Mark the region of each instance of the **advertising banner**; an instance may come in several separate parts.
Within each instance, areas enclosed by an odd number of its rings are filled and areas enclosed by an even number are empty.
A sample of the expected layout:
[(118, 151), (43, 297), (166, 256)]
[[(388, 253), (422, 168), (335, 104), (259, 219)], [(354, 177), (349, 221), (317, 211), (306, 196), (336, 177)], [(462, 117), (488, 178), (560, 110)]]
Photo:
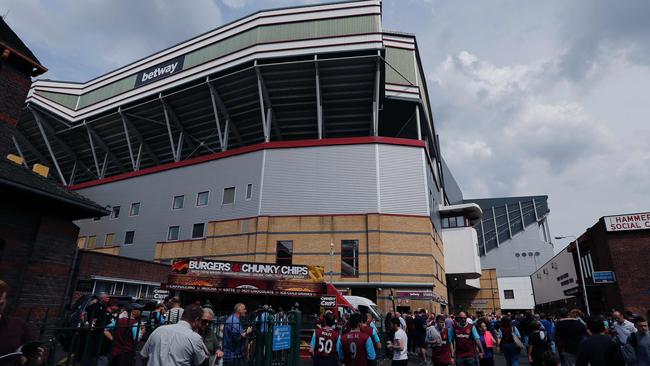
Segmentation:
[(297, 265), (283, 265), (264, 263), (236, 262), (196, 259), (176, 261), (172, 266), (172, 274), (169, 275), (166, 289), (173, 290), (200, 291), (239, 294), (288, 296), (319, 297), (325, 292), (324, 271), (322, 267)]

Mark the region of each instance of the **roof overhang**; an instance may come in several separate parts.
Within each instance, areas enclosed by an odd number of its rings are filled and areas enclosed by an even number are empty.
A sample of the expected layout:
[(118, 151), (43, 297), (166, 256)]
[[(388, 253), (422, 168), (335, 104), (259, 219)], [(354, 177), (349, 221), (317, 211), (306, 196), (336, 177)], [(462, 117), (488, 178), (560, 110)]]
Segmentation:
[(461, 214), (467, 217), (470, 221), (471, 225), (473, 225), (481, 220), (482, 214), (482, 210), (477, 204), (473, 203), (463, 203), (465, 204), (447, 205), (446, 206), (440, 205), (439, 208), (439, 214)]

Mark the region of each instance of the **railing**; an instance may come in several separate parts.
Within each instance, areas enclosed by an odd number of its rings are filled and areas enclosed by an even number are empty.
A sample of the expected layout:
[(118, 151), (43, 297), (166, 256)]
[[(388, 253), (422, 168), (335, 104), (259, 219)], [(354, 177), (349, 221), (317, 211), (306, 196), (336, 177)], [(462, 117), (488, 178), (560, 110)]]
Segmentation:
[[(133, 366), (146, 365), (146, 360), (140, 356), (140, 351), (153, 332), (159, 327), (171, 326), (156, 323), (150, 314), (137, 315), (137, 312), (125, 311), (118, 315), (117, 323), (105, 313), (94, 319), (89, 323), (80, 322), (74, 323), (58, 321), (51, 323), (46, 315), (42, 320), (32, 320), (29, 314), (25, 320), (32, 329), (37, 329), (38, 341), (30, 344), (30, 348), (39, 347), (44, 350), (44, 365), (71, 366), (105, 366), (109, 364), (119, 366)], [(299, 366), (300, 360), (302, 313), (295, 309), (284, 315), (279, 315), (269, 311), (262, 311), (247, 317), (239, 317), (238, 329), (250, 330), (244, 337), (235, 341), (223, 342), (227, 327), (234, 326), (226, 315), (215, 316), (214, 320), (204, 329), (200, 331), (210, 355), (205, 365), (220, 365), (223, 361), (215, 356), (217, 350), (227, 352), (226, 357), (234, 355), (241, 366)], [(282, 330), (281, 339), (273, 339), (276, 331)], [(229, 343), (229, 350), (224, 349), (225, 343)], [(106, 333), (113, 337), (112, 342)], [(284, 344), (277, 343), (284, 340)]]

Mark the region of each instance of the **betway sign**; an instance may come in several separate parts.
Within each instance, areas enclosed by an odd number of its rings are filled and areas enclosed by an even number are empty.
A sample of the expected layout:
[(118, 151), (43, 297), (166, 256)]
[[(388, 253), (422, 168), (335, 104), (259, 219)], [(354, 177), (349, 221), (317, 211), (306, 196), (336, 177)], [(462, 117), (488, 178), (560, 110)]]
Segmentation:
[(650, 211), (645, 213), (633, 214), (613, 216), (604, 217), (605, 223), (608, 231), (616, 231), (639, 230), (650, 229)]
[(155, 66), (142, 71), (137, 74), (136, 77), (135, 88), (167, 77), (183, 69), (184, 56), (180, 56)]

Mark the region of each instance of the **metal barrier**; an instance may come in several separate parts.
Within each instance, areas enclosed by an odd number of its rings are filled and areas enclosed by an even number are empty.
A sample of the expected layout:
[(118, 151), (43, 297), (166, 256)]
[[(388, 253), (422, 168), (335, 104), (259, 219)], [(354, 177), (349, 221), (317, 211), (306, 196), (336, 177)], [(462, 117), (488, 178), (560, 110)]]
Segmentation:
[[(38, 338), (46, 352), (45, 365), (70, 366), (134, 366), (147, 365), (139, 353), (149, 336), (159, 327), (169, 325), (157, 324), (149, 316), (141, 316), (136, 319), (131, 312), (121, 312), (117, 323), (112, 325), (108, 314), (102, 314), (90, 324), (81, 323), (73, 324), (65, 324), (58, 320), (51, 323), (47, 316), (40, 320), (32, 320), (29, 314), (26, 320), (32, 329), (37, 329)], [(302, 315), (297, 308), (282, 316), (277, 315), (270, 311), (263, 311), (247, 317), (241, 317), (235, 324), (225, 316), (217, 316), (202, 335), (210, 351), (211, 356), (204, 365), (243, 366), (298, 366), (300, 362), (300, 354)], [(237, 339), (223, 339), (234, 331), (250, 329), (245, 336)], [(224, 359), (216, 359), (215, 354), (217, 348), (225, 353)], [(113, 342), (106, 336), (105, 331), (113, 336)]]

